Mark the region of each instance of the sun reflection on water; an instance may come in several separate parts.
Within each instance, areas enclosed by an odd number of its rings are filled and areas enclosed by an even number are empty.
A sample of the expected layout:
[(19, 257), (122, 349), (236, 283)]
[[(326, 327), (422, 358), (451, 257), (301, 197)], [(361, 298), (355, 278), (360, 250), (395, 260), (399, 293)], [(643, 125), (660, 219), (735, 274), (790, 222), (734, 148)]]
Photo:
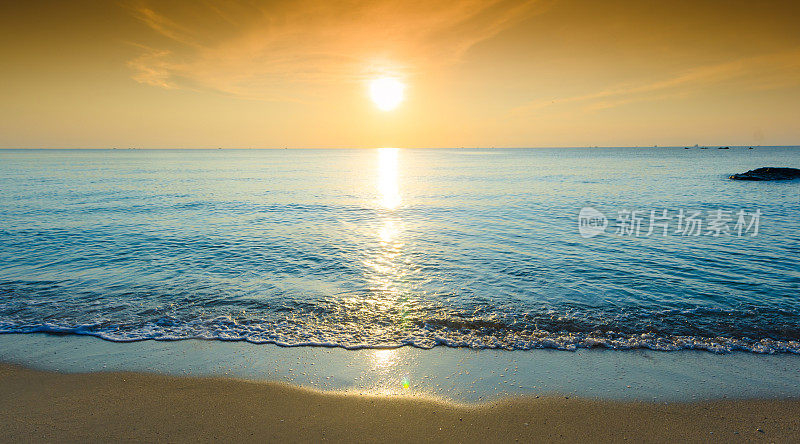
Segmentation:
[(391, 219), (386, 219), (383, 224), (378, 233), (380, 240), (384, 243), (390, 243), (396, 238), (399, 233), (399, 229), (398, 225), (395, 220)]
[(398, 163), (399, 149), (395, 148), (380, 148), (378, 151), (378, 190), (380, 199), (380, 203), (383, 208), (390, 210), (396, 209), (401, 204), (401, 198), (399, 190)]
[[(381, 349), (372, 351), (372, 367), (375, 384), (371, 389), (376, 394), (388, 395), (411, 394), (411, 383), (409, 377), (401, 373), (401, 369), (404, 359), (400, 354), (400, 349), (392, 348), (394, 349)], [(405, 365), (409, 365), (405, 357)]]
[[(354, 318), (354, 322), (368, 326), (367, 336), (382, 338), (381, 345), (388, 347), (402, 344), (413, 325), (410, 314), (415, 302), (412, 276), (418, 271), (411, 261), (405, 221), (401, 212), (395, 210), (401, 206), (400, 173), (400, 150), (395, 148), (382, 148), (377, 150), (377, 163), (375, 172), (377, 197), (376, 201), (378, 210), (370, 220), (365, 221), (363, 228), (373, 240), (362, 252), (361, 267), (365, 286), (362, 292), (354, 293), (352, 297), (341, 300), (338, 308)], [(403, 353), (395, 348), (375, 349), (370, 352), (372, 390), (388, 394), (410, 393), (413, 386), (408, 377), (401, 372), (404, 365)]]
[(395, 363), (397, 351), (396, 349), (378, 349), (373, 352), (372, 361), (374, 369), (384, 369), (388, 367), (392, 367)]

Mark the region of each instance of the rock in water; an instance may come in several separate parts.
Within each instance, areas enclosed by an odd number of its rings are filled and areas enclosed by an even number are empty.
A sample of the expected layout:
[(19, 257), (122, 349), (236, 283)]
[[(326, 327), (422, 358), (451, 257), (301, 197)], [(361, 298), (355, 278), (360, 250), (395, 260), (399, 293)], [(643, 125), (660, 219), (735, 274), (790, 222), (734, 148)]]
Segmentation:
[(765, 167), (748, 171), (744, 173), (736, 174), (729, 176), (729, 179), (736, 180), (764, 181), (771, 180), (786, 180), (800, 178), (800, 169), (795, 168), (775, 167)]

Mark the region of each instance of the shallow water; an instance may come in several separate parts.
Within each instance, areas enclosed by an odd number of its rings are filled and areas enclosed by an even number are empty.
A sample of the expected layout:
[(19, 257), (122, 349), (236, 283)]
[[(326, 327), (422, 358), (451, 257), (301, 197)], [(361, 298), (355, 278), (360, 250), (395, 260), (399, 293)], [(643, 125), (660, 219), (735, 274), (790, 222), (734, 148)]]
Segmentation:
[[(800, 167), (800, 148), (727, 149), (637, 148), (474, 150), (70, 150), (0, 150), (0, 332), (57, 332), (92, 335), (115, 341), (196, 338), (355, 348), (409, 345), (516, 349), (601, 347), (670, 350), (693, 348), (713, 351), (800, 352), (800, 182), (739, 182), (726, 180), (727, 175), (763, 166)], [(729, 233), (712, 237), (704, 225), (698, 236), (676, 233), (678, 212), (700, 212), (705, 224), (716, 210), (730, 211)], [(579, 232), (578, 213), (589, 205), (609, 217), (605, 233), (586, 239)], [(638, 210), (643, 219), (639, 235), (615, 234), (621, 210)], [(671, 216), (666, 237), (659, 225), (647, 236), (651, 209)], [(735, 227), (740, 209), (749, 224), (760, 210), (757, 236), (753, 224), (739, 236)]]

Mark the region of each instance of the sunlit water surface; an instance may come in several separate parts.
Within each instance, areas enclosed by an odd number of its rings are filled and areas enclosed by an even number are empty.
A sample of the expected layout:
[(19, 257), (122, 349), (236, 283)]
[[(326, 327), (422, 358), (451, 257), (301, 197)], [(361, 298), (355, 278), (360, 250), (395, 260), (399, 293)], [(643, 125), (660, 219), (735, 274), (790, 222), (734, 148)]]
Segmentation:
[[(800, 166), (800, 148), (760, 148), (755, 149), (707, 150), (672, 148), (636, 148), (476, 150), (114, 150), (0, 150), (0, 332), (57, 332), (98, 336), (113, 341), (201, 338), (296, 346), (393, 347), (404, 345), (518, 349), (600, 347), (669, 350), (696, 348), (713, 351), (800, 352), (800, 182), (734, 182), (725, 176), (763, 166)], [(675, 215), (681, 209), (688, 211), (761, 211), (758, 235), (684, 236), (677, 234), (645, 236), (650, 209)], [(578, 212), (589, 205), (610, 217), (605, 234), (583, 239), (578, 230)], [(618, 210), (641, 210), (646, 217), (640, 237), (614, 235)]]

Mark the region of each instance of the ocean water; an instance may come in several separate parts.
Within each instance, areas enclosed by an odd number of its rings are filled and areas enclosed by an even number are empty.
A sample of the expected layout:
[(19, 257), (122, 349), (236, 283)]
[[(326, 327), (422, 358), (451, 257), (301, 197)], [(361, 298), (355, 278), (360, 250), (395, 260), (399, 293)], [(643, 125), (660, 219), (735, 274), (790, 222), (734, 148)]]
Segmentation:
[[(207, 339), (298, 346), (377, 348), (405, 346), (519, 349), (644, 348), (659, 350), (701, 349), (715, 352), (800, 353), (800, 181), (744, 182), (726, 180), (727, 175), (763, 166), (800, 167), (800, 147), (733, 148), (729, 150), (668, 148), (285, 150), (0, 150), (0, 333), (45, 332), (96, 336), (112, 341)], [(589, 238), (579, 227), (579, 215), (586, 206), (607, 217), (605, 230)]]

